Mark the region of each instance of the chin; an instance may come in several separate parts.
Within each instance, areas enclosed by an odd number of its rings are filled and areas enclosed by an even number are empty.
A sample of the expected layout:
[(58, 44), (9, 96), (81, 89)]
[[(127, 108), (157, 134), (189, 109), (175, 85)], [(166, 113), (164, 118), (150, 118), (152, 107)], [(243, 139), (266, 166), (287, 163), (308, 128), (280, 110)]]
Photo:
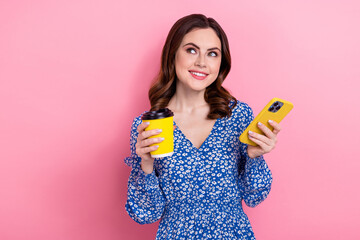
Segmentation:
[(200, 91), (205, 91), (206, 89), (210, 84), (205, 84), (200, 86), (198, 85), (191, 85), (190, 88), (195, 91), (202, 92)]

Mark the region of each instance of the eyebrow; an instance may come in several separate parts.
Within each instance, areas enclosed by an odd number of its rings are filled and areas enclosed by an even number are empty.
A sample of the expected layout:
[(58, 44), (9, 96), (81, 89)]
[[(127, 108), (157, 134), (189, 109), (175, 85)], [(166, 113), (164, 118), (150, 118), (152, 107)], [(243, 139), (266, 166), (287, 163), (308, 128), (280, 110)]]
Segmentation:
[[(184, 45), (182, 46), (184, 47), (188, 45), (191, 45), (198, 49), (200, 49), (200, 47), (193, 43), (188, 43)], [(215, 50), (217, 50), (221, 52), (221, 50), (217, 47), (213, 47), (215, 48), (209, 48), (208, 51)]]

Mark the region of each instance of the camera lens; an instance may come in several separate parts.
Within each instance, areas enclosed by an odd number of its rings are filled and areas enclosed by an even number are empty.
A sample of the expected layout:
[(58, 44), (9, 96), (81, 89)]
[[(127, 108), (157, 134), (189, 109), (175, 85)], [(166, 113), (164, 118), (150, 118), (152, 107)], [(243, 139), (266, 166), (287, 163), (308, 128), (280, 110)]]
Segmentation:
[(274, 106), (276, 106), (280, 103), (278, 101), (274, 103)]
[(270, 112), (273, 112), (274, 108), (272, 105), (269, 109)]

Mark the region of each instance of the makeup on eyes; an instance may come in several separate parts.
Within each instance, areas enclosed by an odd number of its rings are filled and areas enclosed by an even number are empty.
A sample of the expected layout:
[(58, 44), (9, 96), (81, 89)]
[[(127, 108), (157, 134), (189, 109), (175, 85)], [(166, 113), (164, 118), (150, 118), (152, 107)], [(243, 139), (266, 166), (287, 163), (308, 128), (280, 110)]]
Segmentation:
[[(212, 51), (207, 54), (210, 56), (215, 57), (219, 56), (218, 52), (214, 51)], [(191, 54), (195, 54), (191, 51), (195, 51), (196, 53), (196, 49), (194, 48), (187, 48), (186, 51), (187, 52)], [(216, 55), (211, 55), (214, 54)]]

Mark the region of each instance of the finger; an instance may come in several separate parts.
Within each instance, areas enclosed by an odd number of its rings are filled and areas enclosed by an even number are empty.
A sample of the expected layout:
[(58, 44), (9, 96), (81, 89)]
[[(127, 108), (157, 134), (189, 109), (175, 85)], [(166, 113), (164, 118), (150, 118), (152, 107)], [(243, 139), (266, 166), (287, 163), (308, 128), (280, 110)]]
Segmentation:
[(266, 144), (262, 141), (253, 137), (249, 136), (249, 139), (258, 145), (258, 148), (259, 146), (264, 153), (266, 151), (263, 149), (267, 149), (268, 145)]
[(270, 120), (268, 121), (270, 125), (274, 128), (273, 132), (274, 134), (278, 134), (281, 130), (281, 128), (280, 124), (272, 120)]
[(153, 144), (159, 143), (163, 141), (165, 139), (161, 137), (157, 138), (149, 138), (144, 140), (140, 142), (140, 147), (147, 147)]
[(139, 135), (140, 140), (146, 139), (152, 136), (154, 136), (159, 134), (163, 131), (160, 129), (152, 129), (154, 130), (150, 130), (144, 131), (140, 134)]
[(267, 137), (271, 139), (275, 139), (276, 135), (276, 134), (273, 133), (270, 129), (260, 122), (258, 122), (258, 127)]
[(139, 134), (143, 132), (144, 131), (146, 127), (148, 127), (150, 123), (148, 122), (142, 122), (137, 128), (137, 130)]
[(271, 139), (266, 136), (250, 131), (248, 132), (249, 136), (250, 139), (250, 137), (256, 139), (257, 139), (257, 140), (265, 143), (265, 144), (270, 146), (272, 143), (272, 139)]
[(139, 151), (140, 154), (143, 155), (147, 154), (158, 149), (159, 146), (157, 145), (153, 145), (155, 146), (144, 147), (146, 148), (140, 148)]

